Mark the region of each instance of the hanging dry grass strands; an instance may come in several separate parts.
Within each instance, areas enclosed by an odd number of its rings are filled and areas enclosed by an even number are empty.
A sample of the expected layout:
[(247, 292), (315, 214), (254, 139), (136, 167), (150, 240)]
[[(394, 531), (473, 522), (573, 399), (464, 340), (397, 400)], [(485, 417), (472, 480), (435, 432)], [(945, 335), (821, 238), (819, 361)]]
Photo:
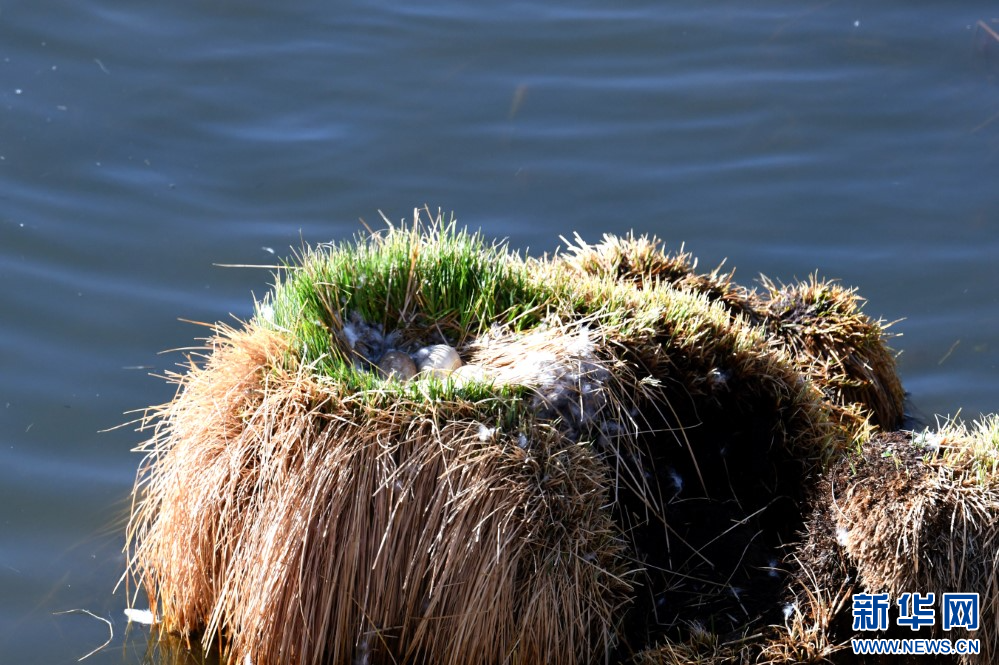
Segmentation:
[(788, 565), (808, 547), (793, 545), (812, 524), (805, 519), (824, 504), (814, 488), (824, 469), (897, 420), (902, 398), (881, 323), (863, 316), (853, 292), (818, 282), (755, 293), (739, 287), (718, 270), (701, 276), (689, 254), (669, 255), (655, 239), (607, 236), (597, 247), (578, 241), (564, 255), (527, 260), (439, 218), (304, 252), (278, 274), (275, 286), (242, 330), (216, 326), (205, 352), (172, 377), (179, 389), (171, 403), (150, 410), (128, 539), (129, 569), (148, 594), (162, 633), (198, 637), (229, 663), (565, 663), (793, 662), (837, 653), (833, 619), (842, 615), (841, 565), (800, 594), (809, 567)]

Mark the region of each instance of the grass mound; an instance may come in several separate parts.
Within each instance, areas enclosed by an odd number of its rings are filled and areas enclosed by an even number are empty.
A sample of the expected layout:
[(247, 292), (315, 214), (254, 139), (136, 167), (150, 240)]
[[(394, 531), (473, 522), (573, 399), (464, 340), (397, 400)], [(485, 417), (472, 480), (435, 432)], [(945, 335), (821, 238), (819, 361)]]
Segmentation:
[(763, 280), (767, 293), (764, 305), (765, 316), (776, 343), (787, 347), (802, 372), (812, 378), (824, 391), (827, 401), (834, 405), (841, 419), (860, 427), (867, 421), (885, 430), (893, 430), (902, 425), (904, 393), (895, 369), (894, 353), (886, 346), (886, 323), (872, 320), (861, 311), (862, 299), (851, 289), (812, 276), (808, 282), (782, 286)]
[(826, 652), (830, 591), (816, 587), (812, 606), (797, 605), (797, 626), (780, 632), (786, 600), (803, 578), (788, 567), (814, 504), (815, 478), (879, 428), (890, 428), (901, 412), (901, 393), (881, 323), (864, 316), (854, 292), (817, 281), (751, 293), (717, 270), (699, 275), (689, 254), (669, 254), (656, 239), (606, 237), (597, 247), (578, 242), (554, 257), (524, 258), (440, 218), (305, 251), (277, 275), (275, 286), (241, 330), (216, 326), (204, 352), (171, 377), (179, 387), (172, 402), (150, 410), (128, 539), (129, 567), (162, 618), (161, 630), (219, 645), (228, 663), (424, 662), (457, 663), (723, 662), (727, 658), (792, 658)]

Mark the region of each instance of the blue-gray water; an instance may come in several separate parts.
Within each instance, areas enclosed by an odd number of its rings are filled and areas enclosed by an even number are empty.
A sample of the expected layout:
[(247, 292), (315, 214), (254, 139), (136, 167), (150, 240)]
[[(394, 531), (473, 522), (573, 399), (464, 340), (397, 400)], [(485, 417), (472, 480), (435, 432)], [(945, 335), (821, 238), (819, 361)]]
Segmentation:
[(180, 320), (211, 321), (250, 314), (252, 297), (267, 290), (268, 272), (213, 265), (270, 263), (304, 242), (343, 239), (384, 213), (396, 222), (424, 204), (455, 211), (460, 221), (534, 252), (550, 251), (575, 230), (591, 241), (608, 231), (650, 231), (697, 254), (706, 269), (726, 258), (745, 284), (761, 272), (784, 282), (816, 271), (862, 289), (872, 315), (895, 320), (902, 378), (922, 412), (971, 416), (999, 409), (999, 80), (999, 45), (977, 22), (999, 28), (993, 2), (800, 2), (635, 2), (620, 10), (596, 3), (514, 2), (483, 9), (470, 2), (195, 0), (120, 2), (0, 1), (0, 652), (3, 663), (72, 663), (107, 639), (107, 626), (85, 615), (53, 613), (81, 607), (114, 621), (113, 643), (85, 663), (139, 663), (143, 631), (123, 642), (125, 594), (110, 592), (125, 565), (120, 554), (126, 499), (140, 458), (129, 449), (141, 440), (130, 428), (100, 432), (131, 418), (123, 412), (167, 400), (172, 389), (156, 377), (181, 358), (159, 351), (190, 345), (204, 330)]

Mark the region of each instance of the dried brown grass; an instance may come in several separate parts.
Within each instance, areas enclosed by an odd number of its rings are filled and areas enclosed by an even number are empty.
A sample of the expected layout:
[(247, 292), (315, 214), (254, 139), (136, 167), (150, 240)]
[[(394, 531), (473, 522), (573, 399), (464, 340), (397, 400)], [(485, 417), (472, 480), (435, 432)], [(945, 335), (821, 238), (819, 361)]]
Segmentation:
[(604, 507), (608, 501), (605, 469), (585, 446), (568, 442), (554, 429), (540, 423), (522, 431), (489, 418), (490, 406), (457, 401), (422, 404), (377, 396), (340, 395), (313, 380), (306, 369), (281, 370), (282, 339), (252, 326), (245, 331), (222, 330), (211, 342), (212, 353), (203, 368), (193, 364), (180, 377), (176, 400), (149, 414), (153, 434), (137, 488), (138, 504), (129, 529), (130, 565), (164, 619), (163, 630), (202, 634), (204, 642), (222, 641), (230, 663), (411, 662), (458, 663), (586, 663), (610, 649), (630, 587), (622, 543)]
[(785, 607), (785, 624), (766, 627), (752, 632), (722, 637), (697, 624), (688, 627), (684, 639), (669, 641), (640, 653), (633, 660), (634, 665), (817, 665), (836, 662), (834, 657), (848, 647), (848, 643), (831, 641), (830, 627), (849, 602), (850, 586), (845, 584), (832, 591), (821, 588), (814, 579), (813, 585), (797, 587), (793, 601)]
[(811, 664), (830, 663), (833, 656), (847, 648), (846, 641), (836, 641), (833, 635), (833, 625), (841, 617), (845, 607), (849, 604), (854, 586), (845, 578), (837, 586), (827, 587), (812, 570), (797, 561), (799, 575), (791, 585), (792, 599), (784, 608), (784, 626), (778, 626), (776, 633), (760, 644), (756, 662), (762, 665), (805, 663)]
[(736, 665), (748, 662), (743, 643), (739, 641), (732, 643), (726, 642), (716, 634), (699, 624), (688, 626), (688, 637), (683, 640), (666, 641), (662, 644), (642, 651), (633, 660), (634, 665)]
[(641, 290), (661, 285), (669, 285), (677, 289), (704, 294), (711, 300), (723, 303), (728, 310), (745, 316), (751, 320), (757, 319), (753, 294), (733, 281), (733, 272), (724, 272), (722, 265), (707, 273), (697, 272), (697, 259), (682, 246), (675, 253), (667, 251), (663, 242), (655, 236), (636, 236), (630, 231), (625, 237), (605, 233), (600, 243), (592, 245), (584, 241), (577, 233), (571, 242), (563, 237), (567, 251), (562, 257), (564, 265), (578, 273), (630, 284)]
[(761, 627), (722, 637), (699, 624), (688, 625), (683, 639), (669, 641), (639, 653), (632, 662), (638, 665), (816, 665), (843, 661), (838, 657), (848, 646), (848, 642), (835, 640), (833, 627), (849, 604), (853, 586), (845, 580), (833, 588), (828, 588), (805, 567), (800, 567), (800, 574), (790, 586), (791, 598), (783, 610), (784, 624)]
[(854, 290), (812, 276), (806, 282), (782, 286), (764, 278), (763, 283), (768, 293), (764, 306), (768, 326), (774, 333), (772, 343), (787, 349), (804, 375), (808, 376), (821, 388), (843, 424), (856, 432), (857, 440), (867, 440), (871, 432), (868, 422), (889, 432), (901, 425), (904, 407), (904, 392), (897, 374), (894, 353), (887, 345), (887, 323), (872, 319), (861, 311), (862, 299)]
[[(239, 530), (226, 519), (232, 514), (238, 515), (253, 498), (247, 492), (253, 484), (246, 479), (256, 472), (252, 461), (259, 453), (248, 445), (236, 445), (246, 437), (247, 422), (259, 409), (269, 372), (285, 351), (285, 342), (279, 335), (261, 330), (242, 332), (222, 328), (209, 340), (207, 368), (200, 368), (193, 357), (183, 371), (167, 377), (179, 386), (175, 400), (147, 412), (143, 426), (152, 430), (152, 438), (138, 450), (147, 453), (137, 475), (132, 519), (126, 537), (134, 548), (128, 563), (153, 598), (161, 603), (164, 628), (184, 630), (202, 624), (213, 610), (216, 590), (224, 586)], [(160, 591), (160, 580), (168, 581), (166, 590)]]

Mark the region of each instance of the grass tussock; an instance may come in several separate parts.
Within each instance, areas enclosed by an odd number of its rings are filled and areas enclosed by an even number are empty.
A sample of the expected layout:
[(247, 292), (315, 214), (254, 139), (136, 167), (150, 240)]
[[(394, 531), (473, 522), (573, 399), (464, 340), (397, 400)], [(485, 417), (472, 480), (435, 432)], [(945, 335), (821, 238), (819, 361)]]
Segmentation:
[[(657, 239), (607, 236), (597, 247), (578, 243), (553, 258), (526, 259), (438, 217), (338, 244), (306, 249), (278, 273), (274, 287), (242, 330), (217, 327), (204, 352), (170, 377), (179, 387), (172, 402), (150, 410), (128, 539), (129, 567), (163, 620), (161, 630), (220, 646), (225, 663), (428, 662), (441, 663), (734, 662), (785, 662), (818, 662), (837, 647), (824, 640), (823, 588), (815, 589), (783, 632), (772, 632), (793, 576), (777, 571), (803, 523), (812, 478), (857, 439), (857, 429), (891, 417), (893, 363), (878, 323), (862, 315), (853, 292), (818, 283), (755, 295), (718, 270), (702, 276), (688, 253), (667, 254)], [(376, 370), (384, 353), (415, 357), (430, 345), (449, 345), (472, 372), (389, 376)]]
[(868, 424), (890, 431), (902, 425), (904, 393), (896, 371), (894, 352), (887, 345), (887, 324), (880, 320), (872, 320), (861, 311), (862, 300), (853, 289), (845, 288), (833, 282), (823, 281), (813, 275), (808, 282), (782, 286), (764, 279), (767, 294), (763, 309), (775, 343), (785, 347), (800, 367), (824, 392), (828, 401), (835, 407), (842, 422), (857, 431), (859, 441), (868, 438), (871, 431)]
[(707, 273), (697, 272), (697, 259), (682, 247), (674, 253), (668, 252), (662, 241), (654, 236), (637, 236), (630, 233), (623, 237), (605, 234), (601, 242), (595, 245), (588, 244), (576, 233), (573, 241), (563, 240), (567, 245), (563, 260), (566, 266), (577, 273), (628, 283), (639, 289), (668, 285), (676, 289), (701, 293), (713, 301), (720, 301), (730, 310), (754, 319), (756, 315), (751, 292), (734, 282), (732, 272), (723, 272), (723, 265)]

